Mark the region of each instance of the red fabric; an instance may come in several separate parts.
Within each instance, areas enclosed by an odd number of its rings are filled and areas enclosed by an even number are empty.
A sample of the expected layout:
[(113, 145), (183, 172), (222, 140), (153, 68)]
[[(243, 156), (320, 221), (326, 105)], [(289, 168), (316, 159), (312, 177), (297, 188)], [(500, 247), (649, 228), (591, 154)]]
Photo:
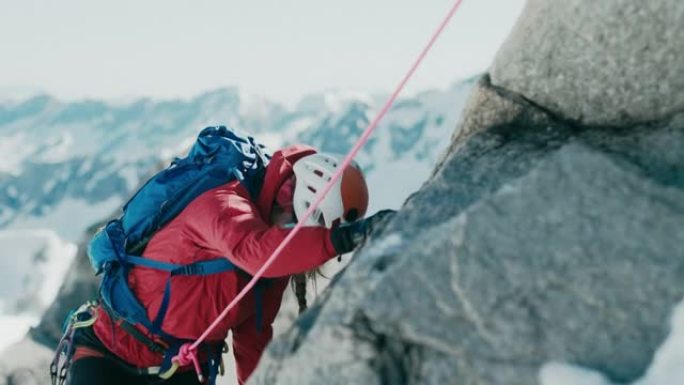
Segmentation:
[(101, 358), (106, 356), (103, 353), (91, 348), (84, 346), (79, 346), (75, 348), (72, 358), (72, 364), (78, 360), (89, 357), (97, 357)]
[(279, 189), (276, 197), (276, 201), (279, 206), (285, 211), (290, 213), (294, 212), (294, 206), (293, 202), (295, 185), (296, 185), (295, 177), (293, 176), (285, 181)]
[[(301, 157), (313, 153), (313, 149), (303, 146), (292, 146), (275, 153), (267, 169), (262, 189), (256, 203), (250, 200), (248, 192), (236, 181), (206, 192), (189, 204), (179, 215), (152, 238), (143, 254), (146, 258), (179, 264), (185, 264), (224, 256), (247, 273), (254, 274), (291, 230), (270, 225), (270, 214), (280, 186), (293, 175), (292, 164)], [(266, 272), (265, 277), (275, 278), (264, 290), (263, 305), (263, 330), (258, 333), (255, 317), (256, 308), (254, 295), (248, 294), (209, 337), (208, 341), (218, 342), (225, 339), (229, 330), (233, 330), (233, 343), (239, 382), (244, 383), (255, 367), (272, 334), (271, 325), (278, 311), (290, 275), (314, 269), (335, 255), (328, 229), (320, 227), (305, 227)], [(191, 339), (198, 337), (251, 278), (235, 271), (206, 276), (177, 276), (172, 279), (171, 296), (167, 315), (162, 326), (165, 332), (178, 338)], [(110, 351), (132, 365), (139, 367), (158, 366), (163, 357), (152, 352), (113, 322), (104, 311), (100, 311), (93, 331)], [(134, 267), (129, 274), (129, 286), (148, 312), (148, 318), (154, 319), (160, 306), (168, 273), (144, 267)]]

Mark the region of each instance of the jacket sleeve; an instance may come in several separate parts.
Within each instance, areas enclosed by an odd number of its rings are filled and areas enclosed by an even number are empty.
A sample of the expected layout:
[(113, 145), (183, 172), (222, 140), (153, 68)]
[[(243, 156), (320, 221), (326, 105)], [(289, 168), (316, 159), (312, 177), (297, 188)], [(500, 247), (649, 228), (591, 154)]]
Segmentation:
[[(197, 213), (193, 217), (192, 230), (197, 232), (197, 236), (203, 239), (209, 248), (227, 257), (240, 268), (253, 275), (257, 272), (292, 229), (269, 225), (260, 217), (257, 207), (251, 202), (245, 189), (239, 183), (235, 182), (223, 187), (209, 191), (195, 209)], [(322, 227), (303, 227), (285, 248), (277, 259), (265, 272), (264, 277), (273, 277), (286, 276), (311, 270), (321, 265), (337, 254), (330, 240), (330, 230)]]

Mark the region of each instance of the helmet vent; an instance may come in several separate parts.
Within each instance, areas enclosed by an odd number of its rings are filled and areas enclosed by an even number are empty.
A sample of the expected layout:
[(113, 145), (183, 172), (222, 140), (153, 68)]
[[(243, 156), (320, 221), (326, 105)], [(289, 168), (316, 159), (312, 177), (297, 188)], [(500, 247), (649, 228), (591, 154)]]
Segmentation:
[(319, 215), (318, 220), (318, 224), (321, 226), (325, 227), (325, 220), (324, 215), (320, 214), (322, 215)]
[[(301, 158), (294, 163), (293, 168), (296, 183), (293, 199), (293, 204), (297, 217), (301, 220), (305, 212), (311, 209), (314, 199), (319, 199), (320, 205), (310, 217), (306, 219), (306, 225), (315, 226), (319, 225), (330, 228), (340, 223), (352, 222), (364, 216), (368, 205), (368, 194), (367, 187), (363, 173), (355, 162), (350, 162), (350, 166), (340, 171), (341, 159), (334, 155), (316, 153)], [(326, 185), (332, 181), (335, 174), (341, 177), (331, 186)], [(316, 196), (324, 189), (330, 193), (323, 197)]]

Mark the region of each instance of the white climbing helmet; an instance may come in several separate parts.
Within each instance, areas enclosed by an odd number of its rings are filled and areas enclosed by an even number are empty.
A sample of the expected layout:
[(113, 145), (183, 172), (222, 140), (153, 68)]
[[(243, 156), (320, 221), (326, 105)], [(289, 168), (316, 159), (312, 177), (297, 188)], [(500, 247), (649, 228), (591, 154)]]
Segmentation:
[[(364, 216), (368, 206), (368, 191), (364, 175), (356, 163), (352, 162), (348, 168), (344, 171), (342, 177), (338, 179), (319, 206), (308, 219), (305, 225), (310, 226), (323, 226), (330, 228), (340, 223), (351, 222)], [(303, 217), (308, 208), (313, 204), (318, 192), (322, 190), (332, 177), (342, 162), (342, 158), (330, 154), (316, 153), (302, 158), (295, 162), (293, 168), (296, 180), (293, 202), (295, 214), (298, 218)]]

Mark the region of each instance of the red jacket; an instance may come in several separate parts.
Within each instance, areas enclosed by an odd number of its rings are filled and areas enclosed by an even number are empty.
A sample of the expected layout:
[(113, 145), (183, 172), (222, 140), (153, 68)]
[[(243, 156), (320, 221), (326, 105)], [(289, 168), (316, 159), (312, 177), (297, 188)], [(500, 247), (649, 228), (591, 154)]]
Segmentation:
[[(180, 214), (153, 237), (143, 253), (146, 258), (178, 264), (186, 264), (223, 256), (249, 274), (254, 274), (291, 230), (270, 225), (270, 215), (277, 191), (283, 182), (292, 175), (292, 164), (298, 159), (315, 151), (305, 146), (292, 146), (275, 153), (267, 169), (263, 186), (257, 201), (253, 202), (245, 188), (235, 181), (203, 193), (186, 207)], [(255, 367), (266, 345), (272, 337), (271, 325), (280, 307), (282, 296), (291, 274), (304, 272), (318, 267), (336, 254), (330, 240), (329, 230), (322, 227), (304, 227), (266, 272), (265, 277), (276, 277), (263, 291), (263, 329), (257, 332), (255, 296), (249, 293), (228, 315), (222, 323), (210, 336), (208, 341), (219, 342), (226, 338), (231, 329), (239, 384), (244, 383)], [(165, 332), (178, 338), (193, 339), (198, 337), (247, 283), (249, 277), (232, 271), (208, 276), (177, 276), (172, 279), (170, 302), (162, 327)], [(104, 311), (100, 310), (93, 330), (106, 348), (126, 362), (137, 367), (159, 366), (163, 356), (152, 352), (140, 342), (116, 325)], [(131, 289), (147, 310), (149, 319), (154, 319), (160, 306), (168, 273), (137, 266), (130, 271), (128, 279)]]

